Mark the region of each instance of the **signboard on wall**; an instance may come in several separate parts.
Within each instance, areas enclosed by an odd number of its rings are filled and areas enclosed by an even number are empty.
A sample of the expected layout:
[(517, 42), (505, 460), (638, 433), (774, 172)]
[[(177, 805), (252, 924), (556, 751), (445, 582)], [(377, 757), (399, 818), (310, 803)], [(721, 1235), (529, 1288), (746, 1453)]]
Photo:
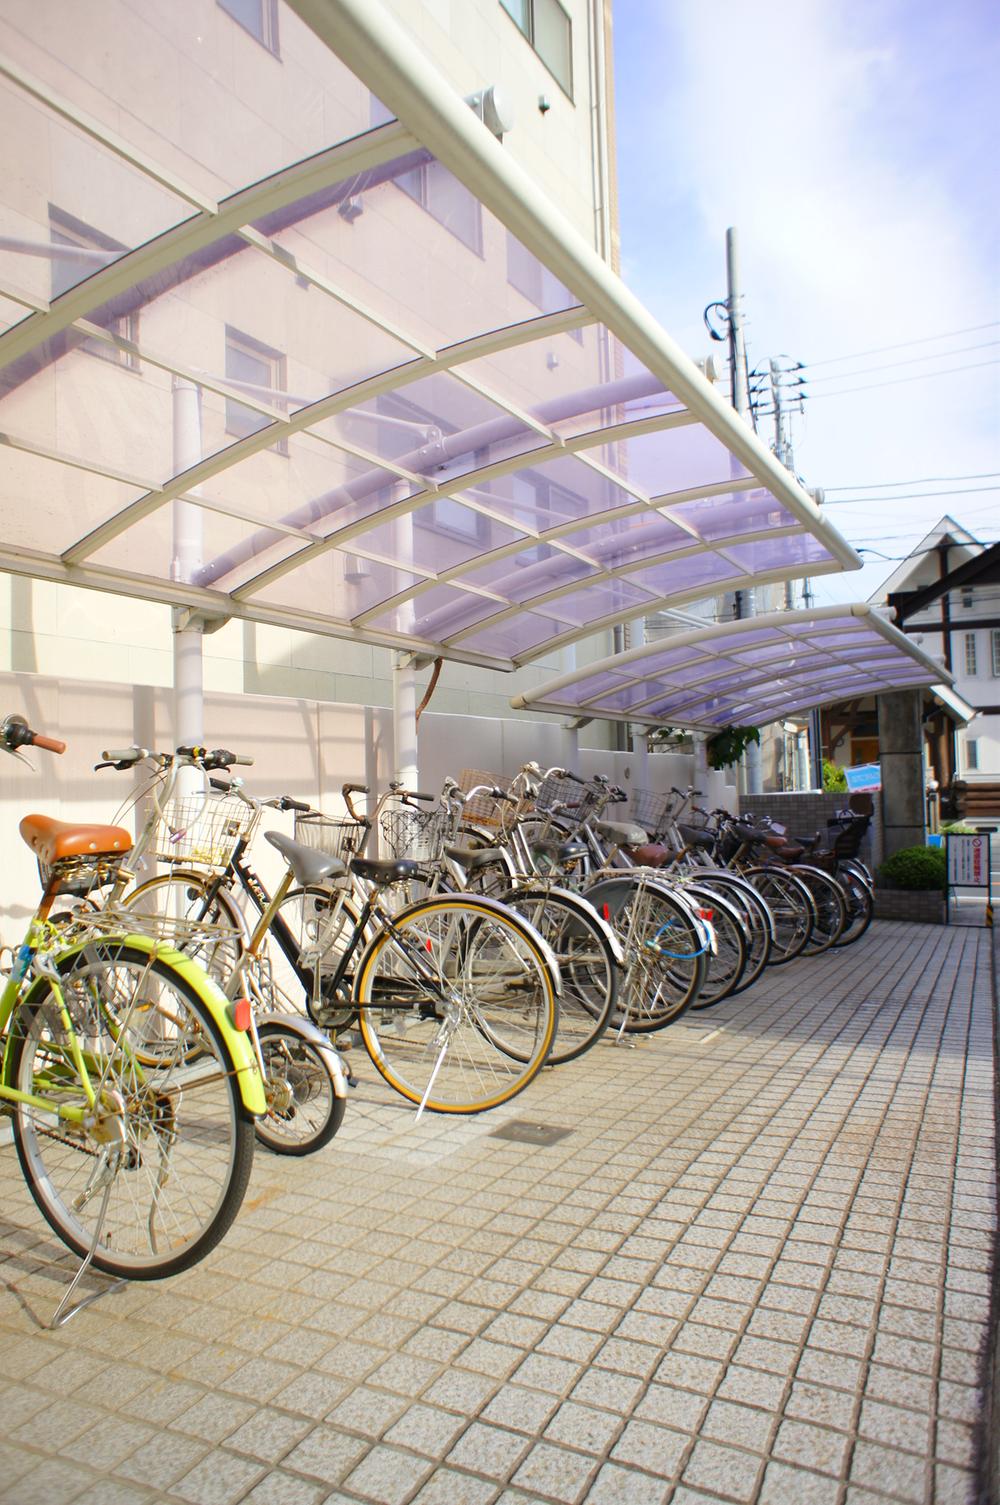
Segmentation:
[(876, 762), (845, 768), (844, 772), (849, 792), (880, 791), (882, 786), (880, 763)]
[(949, 888), (990, 888), (990, 834), (956, 834), (948, 832), (946, 836), (947, 870), (947, 880)]

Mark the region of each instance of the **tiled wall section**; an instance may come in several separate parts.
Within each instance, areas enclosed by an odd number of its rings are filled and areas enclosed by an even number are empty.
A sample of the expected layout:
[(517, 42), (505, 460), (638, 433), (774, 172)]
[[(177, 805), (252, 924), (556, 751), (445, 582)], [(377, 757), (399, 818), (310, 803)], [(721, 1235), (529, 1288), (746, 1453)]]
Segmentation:
[[(765, 816), (785, 826), (790, 835), (810, 835), (817, 831), (826, 832), (826, 822), (837, 811), (848, 807), (847, 793), (783, 792), (754, 795), (740, 795), (740, 813), (749, 816)], [(861, 859), (874, 869), (882, 861), (881, 810), (881, 795), (876, 793), (872, 796), (874, 804), (874, 815), (860, 853)]]

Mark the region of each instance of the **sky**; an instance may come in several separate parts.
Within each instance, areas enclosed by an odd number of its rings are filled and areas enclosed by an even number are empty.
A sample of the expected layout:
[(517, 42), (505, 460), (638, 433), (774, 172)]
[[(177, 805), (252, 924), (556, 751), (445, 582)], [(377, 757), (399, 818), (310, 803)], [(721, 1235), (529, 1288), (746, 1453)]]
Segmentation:
[[(945, 512), (986, 543), (1000, 540), (1000, 252), (1000, 14), (993, 0), (865, 0), (865, 4), (833, 5), (826, 0), (710, 0), (613, 0), (614, 58), (623, 278), (690, 356), (726, 355), (708, 336), (701, 316), (707, 304), (726, 297), (725, 229), (737, 227), (749, 368), (767, 367), (770, 356), (805, 362), (805, 412), (791, 416), (795, 468), (807, 486), (824, 488), (827, 516), (867, 560), (864, 570), (815, 580), (817, 604), (868, 598)], [(771, 442), (774, 420), (762, 414), (758, 431)]]

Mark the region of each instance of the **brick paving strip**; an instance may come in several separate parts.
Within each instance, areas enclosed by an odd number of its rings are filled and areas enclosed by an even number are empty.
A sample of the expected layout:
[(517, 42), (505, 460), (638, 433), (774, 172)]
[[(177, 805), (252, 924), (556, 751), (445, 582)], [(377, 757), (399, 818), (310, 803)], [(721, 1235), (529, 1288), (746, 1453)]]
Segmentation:
[[(390, 1505), (611, 1505), (691, 1505), (697, 1501), (798, 1505), (984, 1501), (975, 1470), (986, 1449), (984, 1395), (995, 1212), (994, 1014), (989, 932), (883, 922), (850, 949), (772, 970), (750, 991), (629, 1048), (604, 1042), (580, 1060), (550, 1072), (507, 1108), (470, 1120), (414, 1119), (354, 1051), (360, 1082), (339, 1137), (319, 1156), (296, 1161), (259, 1153), (244, 1211), (218, 1252), (184, 1277), (107, 1296), (55, 1334), (41, 1331), (74, 1267), (40, 1225), (9, 1148), (2, 1149), (0, 1500), (18, 1505), (182, 1505), (311, 1505), (348, 1500)], [(513, 1118), (571, 1129), (545, 1148), (493, 1137)]]

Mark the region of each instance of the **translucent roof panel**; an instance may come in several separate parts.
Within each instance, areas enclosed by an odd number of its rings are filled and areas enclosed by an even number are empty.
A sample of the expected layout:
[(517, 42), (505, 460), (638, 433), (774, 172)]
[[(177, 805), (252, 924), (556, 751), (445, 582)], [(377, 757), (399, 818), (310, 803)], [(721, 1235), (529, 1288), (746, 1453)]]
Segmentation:
[(376, 0), (276, 1), (270, 5), (184, 0), (156, 10), (143, 0), (96, 0), (84, 7), (11, 0), (0, 19), (0, 123), (18, 169), (0, 184), (0, 426), (8, 456), (0, 489), (0, 568), (295, 626), (510, 668), (611, 624), (722, 589), (857, 566), (858, 560), (800, 487), (629, 294)]
[(514, 698), (512, 706), (605, 718), (715, 730), (734, 724), (759, 725), (842, 698), (934, 683), (950, 676), (870, 606), (852, 605), (780, 613), (671, 634), (666, 648), (662, 639), (596, 662)]

